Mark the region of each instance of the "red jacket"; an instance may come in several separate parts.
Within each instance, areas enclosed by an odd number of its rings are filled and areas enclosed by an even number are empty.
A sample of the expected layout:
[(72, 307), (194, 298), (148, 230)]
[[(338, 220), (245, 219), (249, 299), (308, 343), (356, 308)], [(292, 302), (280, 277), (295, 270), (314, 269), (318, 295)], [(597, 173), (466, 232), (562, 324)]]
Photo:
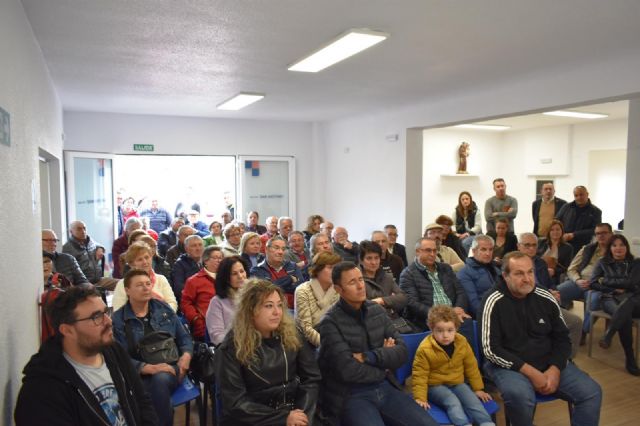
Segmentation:
[(185, 316), (191, 327), (192, 333), (194, 337), (203, 339), (206, 331), (205, 317), (210, 301), (215, 295), (215, 282), (203, 268), (198, 272), (187, 279), (183, 288), (180, 306)]

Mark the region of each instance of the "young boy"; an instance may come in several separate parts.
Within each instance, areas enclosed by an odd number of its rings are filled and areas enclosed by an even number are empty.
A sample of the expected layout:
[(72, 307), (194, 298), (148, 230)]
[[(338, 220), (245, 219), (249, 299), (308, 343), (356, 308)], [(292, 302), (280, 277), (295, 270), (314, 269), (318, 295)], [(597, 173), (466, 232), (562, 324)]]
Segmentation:
[[(445, 409), (454, 426), (469, 425), (473, 422), (483, 426), (495, 425), (481, 403), (491, 400), (491, 396), (482, 390), (484, 386), (474, 353), (465, 337), (457, 333), (461, 321), (453, 308), (443, 305), (438, 305), (430, 308), (427, 323), (432, 333), (423, 340), (417, 350), (413, 365), (412, 384), (413, 395), (417, 403), (426, 409), (430, 408), (427, 399)], [(471, 388), (465, 382), (465, 378), (469, 381)], [(471, 423), (467, 417), (467, 413), (471, 419)]]

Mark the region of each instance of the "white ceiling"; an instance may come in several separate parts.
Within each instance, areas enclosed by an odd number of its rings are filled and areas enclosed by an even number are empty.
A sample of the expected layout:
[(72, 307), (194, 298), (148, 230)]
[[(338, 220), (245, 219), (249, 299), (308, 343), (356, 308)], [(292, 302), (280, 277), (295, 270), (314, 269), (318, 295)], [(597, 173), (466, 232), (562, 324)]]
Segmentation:
[[(640, 1), (550, 0), (226, 0), (22, 0), (65, 110), (71, 110), (310, 121), (322, 121), (377, 110), (392, 109), (473, 88), (488, 87), (544, 70), (566, 70), (591, 63), (595, 52), (599, 61), (640, 50)], [(286, 66), (349, 28), (365, 27), (391, 33), (390, 39), (360, 54), (317, 74), (288, 72)], [(238, 112), (217, 111), (214, 106), (240, 91), (266, 92), (266, 99)]]

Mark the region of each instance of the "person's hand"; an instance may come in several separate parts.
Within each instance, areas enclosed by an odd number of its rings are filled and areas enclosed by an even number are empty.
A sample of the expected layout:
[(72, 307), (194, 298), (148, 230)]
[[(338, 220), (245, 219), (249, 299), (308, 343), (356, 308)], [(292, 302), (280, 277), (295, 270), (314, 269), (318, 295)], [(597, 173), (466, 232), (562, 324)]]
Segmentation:
[(550, 290), (550, 292), (554, 297), (559, 304), (561, 300), (561, 296), (559, 291), (555, 290)]
[(430, 405), (427, 401), (416, 399), (415, 398), (415, 402), (425, 410), (430, 409)]
[(584, 279), (578, 279), (580, 280), (576, 280), (576, 285), (577, 285), (582, 289), (589, 289), (589, 281)]
[(96, 260), (99, 261), (103, 259), (104, 255), (104, 249), (102, 248), (97, 248), (95, 254)]
[(304, 426), (308, 425), (308, 419), (306, 415), (303, 410), (297, 409), (293, 409), (289, 414), (287, 418), (286, 426)]
[(458, 307), (454, 307), (453, 309), (459, 318), (462, 323), (466, 318), (471, 318), (471, 316), (466, 313), (462, 308)]
[(548, 268), (548, 272), (551, 278), (552, 277), (555, 275), (555, 269), (553, 268)]
[(468, 232), (464, 232), (466, 233), (460, 234), (457, 236), (461, 239), (459, 240), (463, 240), (468, 237), (469, 237), (470, 234)]
[(387, 338), (386, 338), (383, 343), (383, 347), (394, 347), (395, 345), (395, 339), (391, 337)]
[(353, 356), (358, 362), (363, 363), (365, 362), (365, 357), (363, 353), (352, 353)]
[(567, 233), (563, 234), (562, 238), (564, 242), (571, 241), (573, 238), (574, 240), (574, 233)]
[(170, 365), (166, 363), (162, 363), (158, 364), (146, 364), (142, 367), (141, 372), (143, 374), (150, 375), (154, 375), (163, 372), (171, 374), (175, 376), (176, 373), (174, 368)]
[(536, 391), (543, 394), (547, 387), (547, 377), (540, 371), (534, 367), (526, 363), (520, 368), (520, 372), (527, 377)]
[(560, 371), (557, 367), (552, 365), (543, 373), (547, 379), (547, 390), (549, 394), (556, 392), (558, 388), (560, 379)]
[(486, 392), (482, 390), (478, 390), (480, 391), (475, 391), (476, 396), (483, 402), (487, 402), (492, 399), (491, 395)]
[(372, 299), (371, 300), (371, 301), (382, 306), (386, 305), (385, 304), (384, 299), (380, 297)]
[(349, 241), (345, 239), (343, 243), (342, 243), (344, 247), (345, 248), (349, 250), (352, 249), (353, 245), (352, 242)]
[(191, 359), (191, 354), (185, 352), (180, 358), (177, 363), (177, 365), (179, 369), (179, 381), (183, 381), (182, 380), (187, 373), (188, 373)]
[(304, 268), (305, 264), (305, 262), (303, 261), (301, 261), (295, 264), (301, 269)]
[(493, 217), (494, 217), (494, 218), (499, 216), (499, 212), (494, 212), (490, 215)]

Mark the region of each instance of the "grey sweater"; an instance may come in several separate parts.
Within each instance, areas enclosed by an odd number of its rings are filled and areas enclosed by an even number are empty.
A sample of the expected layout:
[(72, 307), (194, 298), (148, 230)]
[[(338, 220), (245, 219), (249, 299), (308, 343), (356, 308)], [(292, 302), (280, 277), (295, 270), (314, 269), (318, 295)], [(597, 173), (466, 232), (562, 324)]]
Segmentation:
[[(509, 222), (509, 231), (514, 233), (514, 228), (513, 219), (517, 216), (518, 204), (516, 198), (506, 195), (504, 199), (500, 199), (494, 196), (486, 200), (484, 213), (487, 224), (487, 231), (495, 231), (495, 220), (501, 218), (506, 218)], [(509, 208), (514, 209), (508, 213)], [(497, 212), (496, 216), (492, 215)]]

